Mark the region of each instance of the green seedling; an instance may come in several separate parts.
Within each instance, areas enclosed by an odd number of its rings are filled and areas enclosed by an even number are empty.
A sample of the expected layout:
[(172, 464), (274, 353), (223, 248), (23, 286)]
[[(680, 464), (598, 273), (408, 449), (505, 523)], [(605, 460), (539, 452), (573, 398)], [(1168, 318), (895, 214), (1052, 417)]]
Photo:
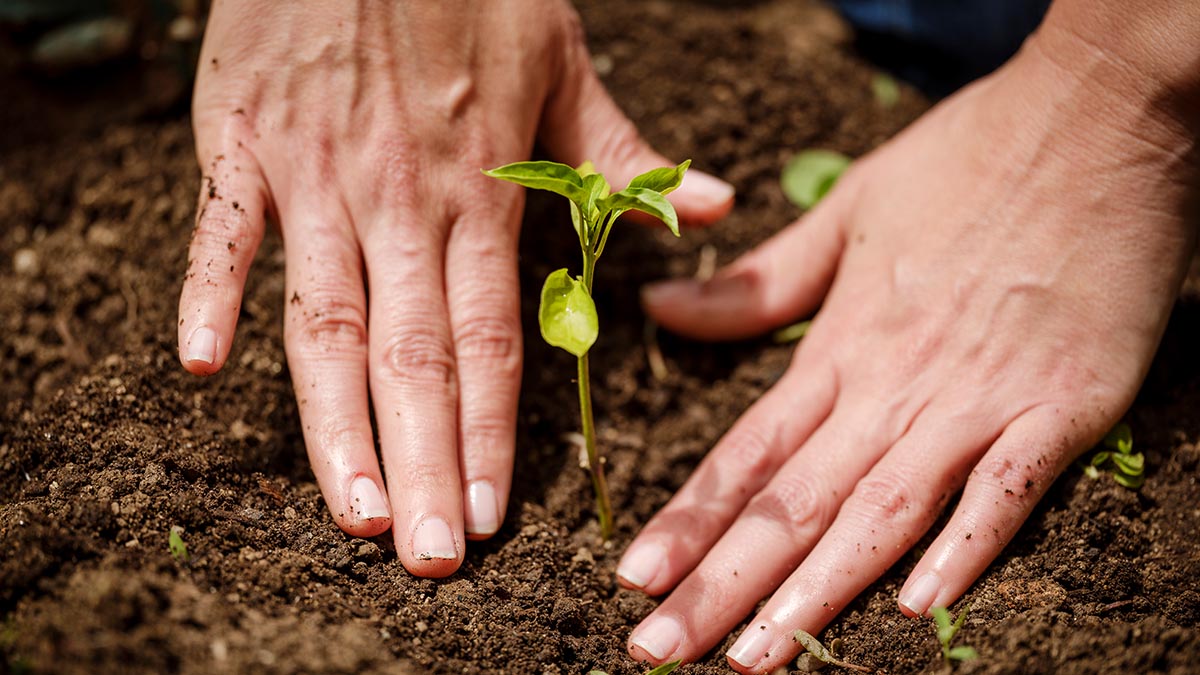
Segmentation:
[(853, 664), (840, 660), (831, 650), (826, 648), (816, 637), (802, 630), (796, 630), (794, 634), (794, 640), (800, 642), (811, 656), (824, 663), (860, 672), (873, 672), (871, 668)]
[(956, 619), (952, 620), (949, 611), (943, 607), (933, 607), (930, 611), (935, 621), (937, 636), (941, 646), (943, 658), (947, 664), (975, 659), (979, 657), (975, 649), (969, 646), (963, 646), (951, 647), (950, 644), (963, 625), (970, 608), (966, 607), (961, 611)]
[[(678, 668), (682, 662), (681, 660), (676, 660), (656, 667), (645, 673), (644, 675), (668, 675)], [(589, 671), (588, 675), (609, 675), (605, 671), (594, 670)]]
[(876, 102), (882, 107), (886, 109), (892, 108), (899, 100), (901, 92), (898, 84), (896, 80), (890, 76), (884, 73), (877, 73), (871, 78), (870, 86)]
[(171, 555), (178, 560), (186, 562), (189, 560), (189, 556), (186, 544), (182, 537), (183, 527), (176, 525), (170, 528), (168, 539), (168, 545)]
[(595, 493), (602, 537), (607, 540), (612, 532), (612, 513), (601, 458), (596, 447), (590, 387), (588, 352), (598, 336), (599, 328), (592, 292), (595, 265), (604, 250), (611, 230), (618, 217), (630, 210), (641, 211), (662, 220), (675, 236), (679, 236), (678, 216), (665, 195), (678, 188), (691, 161), (687, 160), (677, 166), (654, 169), (634, 178), (625, 189), (614, 193), (606, 179), (588, 162), (577, 168), (549, 161), (520, 162), (482, 171), (486, 175), (530, 188), (549, 191), (568, 198), (572, 222), (580, 243), (582, 255), (582, 275), (572, 276), (565, 267), (549, 274), (542, 289), (538, 317), (542, 338), (551, 345), (563, 349), (577, 357), (577, 379), (582, 431), (589, 470)]
[(805, 320), (775, 331), (772, 336), (774, 342), (778, 344), (787, 344), (799, 341), (807, 334), (812, 322), (811, 320)]
[(795, 205), (806, 210), (813, 208), (830, 190), (851, 163), (849, 158), (839, 153), (826, 150), (806, 150), (795, 155), (787, 162), (781, 174), (781, 186), (786, 197)]
[(1118, 484), (1131, 489), (1138, 489), (1144, 482), (1144, 456), (1142, 452), (1133, 453), (1133, 442), (1131, 428), (1122, 422), (1112, 429), (1101, 442), (1105, 449), (1097, 451), (1084, 466), (1085, 473), (1091, 478), (1096, 479), (1100, 477), (1102, 468), (1108, 470)]

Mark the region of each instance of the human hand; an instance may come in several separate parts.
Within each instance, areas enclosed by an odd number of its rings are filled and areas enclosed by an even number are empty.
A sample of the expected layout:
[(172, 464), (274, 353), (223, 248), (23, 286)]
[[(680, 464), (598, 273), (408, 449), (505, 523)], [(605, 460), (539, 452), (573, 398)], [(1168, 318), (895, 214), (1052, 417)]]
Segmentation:
[[(510, 486), (522, 351), (518, 310), (517, 244), (522, 191), (481, 176), (480, 169), (528, 158), (536, 134), (554, 156), (575, 165), (588, 158), (618, 181), (669, 162), (647, 147), (595, 78), (575, 13), (562, 0), (420, 3), (264, 2), (214, 2), (200, 63), (193, 110), (198, 158), (205, 176), (180, 306), (179, 355), (187, 370), (202, 376), (219, 371), (229, 355), (248, 267), (263, 236), (265, 211), (279, 221), (286, 252), (285, 345), (311, 464), (336, 523), (355, 536), (373, 536), (392, 527), (400, 560), (414, 575), (445, 576), (459, 568), (466, 538), (485, 538), (499, 529)], [(732, 205), (732, 188), (711, 177), (691, 173), (673, 198), (683, 220), (710, 221)], [(387, 479), (385, 492), (372, 434), (368, 399), (373, 403)]]
[(743, 674), (770, 672), (796, 656), (795, 629), (817, 632), (919, 541), (957, 490), (964, 492), (948, 523), (922, 556), (897, 597), (902, 612), (911, 617), (954, 602), (997, 556), (1062, 469), (1099, 440), (1126, 410), (1147, 371), (1194, 247), (1194, 224), (1186, 221), (1199, 184), (1193, 138), (1136, 87), (1146, 84), (1085, 45), (1068, 70), (1061, 61), (1070, 51), (1067, 38), (1041, 36), (999, 73), (951, 98), (879, 151), (857, 162), (815, 211), (705, 282), (673, 281), (647, 288), (642, 299), (650, 315), (668, 329), (702, 339), (743, 339), (819, 311), (784, 377), (729, 430), (685, 485), (632, 542), (617, 570), (624, 586), (670, 596), (632, 632), (628, 648), (639, 661), (695, 660), (723, 639), (764, 597), (771, 596), (727, 653), (730, 665)]

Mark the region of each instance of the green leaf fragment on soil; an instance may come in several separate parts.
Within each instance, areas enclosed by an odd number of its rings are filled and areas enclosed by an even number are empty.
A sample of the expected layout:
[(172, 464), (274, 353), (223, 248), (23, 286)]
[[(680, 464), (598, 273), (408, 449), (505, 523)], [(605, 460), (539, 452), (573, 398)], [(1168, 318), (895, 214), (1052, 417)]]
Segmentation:
[(794, 639), (800, 642), (813, 657), (825, 663), (861, 672), (872, 672), (870, 668), (845, 662), (839, 659), (814, 636), (802, 630), (797, 629), (794, 633)]
[(882, 73), (876, 73), (872, 78), (870, 85), (873, 94), (876, 101), (885, 109), (893, 107), (899, 100), (901, 92), (897, 81), (889, 75)]
[(1130, 476), (1140, 476), (1144, 471), (1144, 456), (1141, 452), (1134, 454), (1123, 454), (1117, 453), (1111, 455), (1111, 459), (1119, 471)]
[(839, 153), (826, 150), (806, 150), (792, 157), (785, 166), (781, 175), (781, 186), (788, 199), (795, 205), (807, 210), (813, 208), (832, 188), (842, 174), (852, 162), (849, 158)]
[(598, 318), (594, 303), (583, 283), (569, 275), (564, 267), (553, 272), (546, 279), (541, 295), (538, 318), (542, 336), (548, 344), (561, 348), (578, 357), (583, 357), (598, 337)]
[(179, 526), (172, 526), (169, 531), (168, 542), (169, 549), (172, 556), (179, 560), (187, 561), (189, 557), (186, 544), (181, 535), (183, 529)]
[(645, 675), (667, 675), (677, 669), (681, 665), (682, 661), (680, 660), (669, 662), (654, 668), (646, 673)]
[(1144, 476), (1140, 475), (1136, 476), (1131, 476), (1118, 472), (1114, 472), (1113, 475), (1114, 480), (1119, 484), (1130, 489), (1139, 489), (1144, 483)]
[(973, 660), (978, 658), (978, 653), (974, 648), (967, 646), (959, 646), (951, 649), (946, 654), (948, 659), (959, 661)]

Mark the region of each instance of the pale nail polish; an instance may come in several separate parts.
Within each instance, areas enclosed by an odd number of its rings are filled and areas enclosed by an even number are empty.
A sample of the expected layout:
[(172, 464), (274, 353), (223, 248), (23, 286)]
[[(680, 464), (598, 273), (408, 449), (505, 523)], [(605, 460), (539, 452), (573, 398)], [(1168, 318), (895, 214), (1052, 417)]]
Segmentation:
[(942, 580), (936, 572), (927, 572), (904, 586), (897, 600), (900, 604), (918, 616), (925, 614), (933, 603), (942, 586)]
[(734, 644), (726, 653), (727, 657), (743, 667), (749, 668), (754, 666), (767, 656), (774, 641), (774, 635), (766, 624), (755, 624), (746, 629)]
[(495, 489), (489, 481), (477, 480), (468, 484), (466, 492), (466, 500), (464, 514), (466, 532), (471, 534), (486, 535), (494, 534), (499, 528), (499, 508)]
[(621, 560), (617, 570), (618, 576), (632, 586), (638, 588), (644, 588), (654, 580), (658, 575), (666, 556), (666, 551), (661, 544), (651, 542), (638, 545), (627, 552)]
[(207, 326), (201, 326), (191, 334), (186, 347), (185, 359), (189, 362), (201, 362), (211, 364), (215, 361), (217, 342), (217, 336), (214, 330)]
[(685, 176), (679, 190), (680, 194), (701, 199), (712, 204), (722, 204), (734, 197), (735, 189), (732, 185), (709, 174), (696, 170), (691, 170)]
[(376, 482), (368, 476), (360, 475), (352, 480), (349, 489), (350, 511), (358, 523), (390, 517), (390, 511), (383, 494)]
[(428, 517), (419, 523), (414, 530), (412, 541), (412, 550), (415, 557), (420, 560), (428, 560), (435, 559), (452, 560), (457, 558), (457, 554), (454, 537), (449, 525), (445, 520), (439, 517)]
[(632, 644), (643, 650), (656, 660), (665, 660), (678, 649), (682, 641), (682, 629), (678, 621), (672, 617), (656, 615), (649, 618), (638, 627), (630, 640)]

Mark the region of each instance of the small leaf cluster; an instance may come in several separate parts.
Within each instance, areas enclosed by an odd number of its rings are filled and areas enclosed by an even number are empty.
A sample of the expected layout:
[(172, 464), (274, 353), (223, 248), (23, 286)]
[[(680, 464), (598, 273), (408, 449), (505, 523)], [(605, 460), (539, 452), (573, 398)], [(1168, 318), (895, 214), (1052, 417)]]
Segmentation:
[(930, 610), (936, 626), (937, 637), (941, 645), (943, 657), (947, 664), (957, 661), (964, 661), (978, 658), (978, 653), (973, 647), (961, 645), (956, 647), (949, 646), (963, 625), (970, 608), (966, 607), (960, 612), (957, 618), (952, 620), (949, 611), (944, 607), (935, 607)]
[(178, 560), (185, 562), (189, 561), (189, 556), (186, 544), (182, 537), (183, 527), (175, 525), (170, 528), (168, 538), (168, 547), (172, 556)]
[(1096, 452), (1084, 468), (1085, 473), (1093, 479), (1098, 478), (1102, 469), (1109, 471), (1118, 484), (1131, 489), (1138, 489), (1144, 482), (1144, 470), (1145, 462), (1143, 452), (1133, 453), (1132, 431), (1127, 424), (1121, 423), (1112, 429), (1101, 442), (1104, 449)]
[(543, 337), (548, 343), (581, 358), (588, 351), (598, 335), (598, 321), (591, 295), (592, 268), (603, 252), (613, 225), (622, 214), (632, 210), (644, 212), (663, 221), (674, 235), (679, 236), (679, 226), (677, 214), (665, 195), (678, 188), (691, 162), (686, 160), (677, 166), (657, 168), (637, 176), (622, 190), (614, 192), (606, 179), (588, 161), (577, 168), (554, 162), (542, 161), (519, 162), (483, 171), (485, 175), (531, 188), (549, 191), (569, 199), (573, 226), (579, 239), (584, 260), (583, 274), (573, 278), (564, 267), (550, 274), (543, 288), (539, 313), (539, 323)]

